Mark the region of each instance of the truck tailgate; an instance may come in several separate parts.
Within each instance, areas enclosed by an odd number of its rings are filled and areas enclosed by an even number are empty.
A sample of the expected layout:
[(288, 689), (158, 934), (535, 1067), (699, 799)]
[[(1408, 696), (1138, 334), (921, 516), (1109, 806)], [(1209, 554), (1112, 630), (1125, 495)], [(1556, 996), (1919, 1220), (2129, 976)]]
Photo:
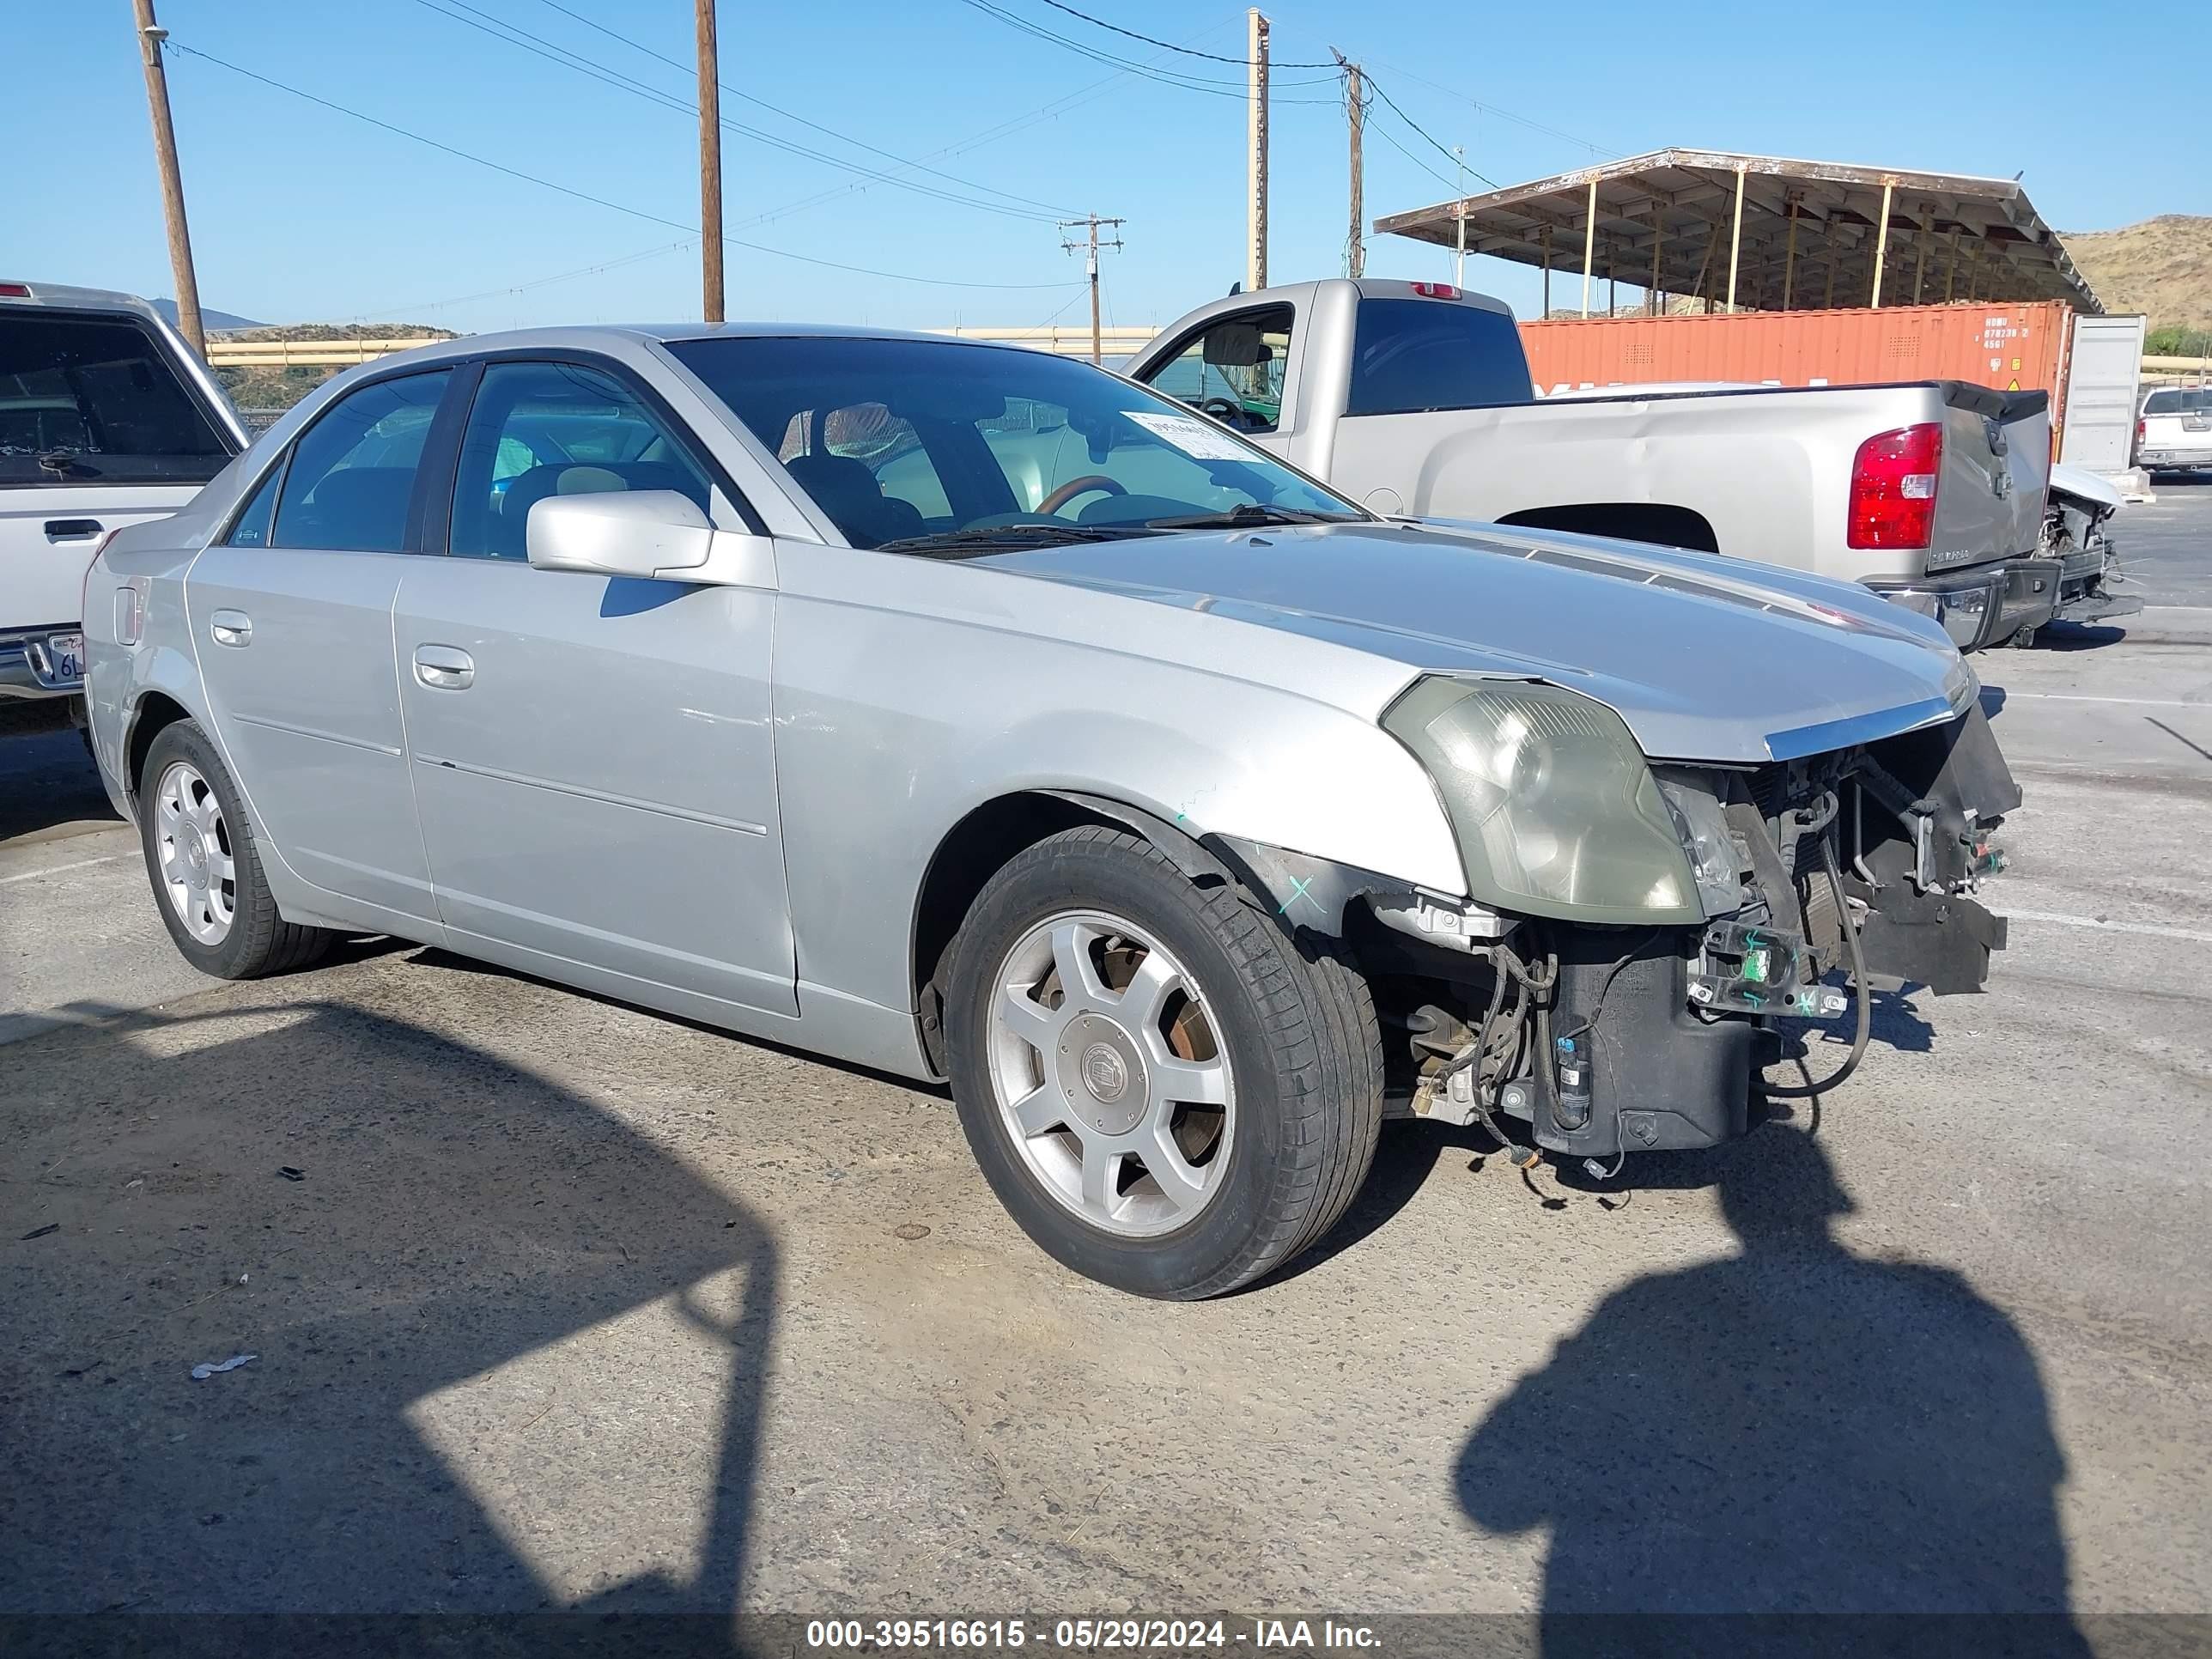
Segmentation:
[(0, 596), (5, 596), (0, 626), (42, 626), (78, 623), (85, 574), (106, 532), (128, 524), (168, 516), (191, 499), (200, 485), (189, 483), (140, 486), (65, 485), (0, 488)]
[(2008, 392), (1962, 381), (1938, 382), (1943, 402), (1944, 446), (1933, 537), (1927, 562), (1930, 572), (1957, 568), (1982, 560), (2032, 553), (2039, 544), (2051, 463), (2051, 429), (2048, 394), (2041, 391)]

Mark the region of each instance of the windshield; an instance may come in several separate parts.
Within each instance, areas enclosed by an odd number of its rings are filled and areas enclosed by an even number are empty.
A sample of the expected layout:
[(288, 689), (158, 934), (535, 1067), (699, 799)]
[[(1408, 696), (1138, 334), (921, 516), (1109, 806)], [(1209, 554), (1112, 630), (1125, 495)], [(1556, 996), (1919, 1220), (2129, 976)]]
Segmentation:
[(1289, 470), (1247, 441), (1172, 402), (1083, 363), (1025, 350), (962, 343), (827, 337), (700, 338), (669, 346), (775, 457), (854, 546), (900, 548), (1101, 539), (1200, 523), (1276, 523), (1364, 517), (1358, 508)]
[(23, 308), (0, 312), (0, 484), (205, 482), (228, 465), (234, 447), (216, 428), (149, 331), (131, 318)]

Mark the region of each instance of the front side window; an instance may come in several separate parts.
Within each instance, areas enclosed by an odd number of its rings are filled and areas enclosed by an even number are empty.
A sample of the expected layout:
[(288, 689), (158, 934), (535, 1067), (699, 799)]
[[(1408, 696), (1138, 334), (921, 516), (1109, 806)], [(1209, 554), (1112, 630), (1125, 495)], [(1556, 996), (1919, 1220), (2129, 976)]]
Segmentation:
[(674, 490), (711, 514), (711, 490), (707, 478), (642, 402), (616, 377), (580, 365), (555, 362), (511, 362), (489, 365), (477, 388), (463, 437), (455, 480), (448, 551), (455, 556), (526, 561), (527, 516), (535, 503), (556, 495), (629, 490)]
[(1279, 427), (1295, 313), (1287, 306), (1245, 313), (1211, 323), (1149, 378), (1155, 389), (1248, 432), (1273, 432)]
[(204, 483), (227, 466), (235, 447), (188, 388), (150, 331), (131, 318), (0, 307), (0, 484)]
[(1293, 472), (1258, 447), (1167, 399), (1088, 365), (1025, 350), (956, 343), (823, 337), (715, 338), (672, 342), (668, 349), (728, 407), (854, 546), (906, 549), (1104, 539), (1206, 524), (1285, 523), (1365, 517), (1356, 507)]
[(407, 516), (419, 463), (451, 370), (441, 369), (371, 384), (339, 398), (297, 441), (278, 501), (270, 545), (283, 547), (395, 553), (405, 550)]

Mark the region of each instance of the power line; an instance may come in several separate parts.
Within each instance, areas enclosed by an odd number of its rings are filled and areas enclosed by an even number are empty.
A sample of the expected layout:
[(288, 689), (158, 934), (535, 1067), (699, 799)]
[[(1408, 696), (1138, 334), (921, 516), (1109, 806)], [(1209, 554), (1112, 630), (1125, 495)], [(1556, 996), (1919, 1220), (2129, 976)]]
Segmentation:
[[(1249, 90), (1243, 85), (1186, 75), (1121, 58), (1036, 25), (987, 0), (963, 0), (964, 3), (1024, 33), (1060, 46), (1097, 62), (1183, 89), (1241, 100), (1247, 99)], [(1317, 99), (1283, 99), (1275, 100), (1285, 104), (1307, 104), (1334, 107), (1337, 100)], [(1335, 79), (1333, 76), (1284, 83), (1291, 87), (1316, 85)]]
[[(799, 115), (723, 82), (720, 87), (724, 93), (854, 147), (967, 188), (1036, 207), (1054, 215), (1067, 211), (1064, 205), (1047, 203), (1001, 190), (932, 167), (924, 161), (905, 157)], [(596, 32), (655, 60), (688, 72), (690, 67), (554, 0), (541, 0), (541, 3)]]
[(670, 243), (550, 276), (430, 301), (413, 302), (375, 311), (352, 313), (352, 319), (360, 321), (434, 311), (479, 300), (507, 296), (586, 276), (599, 274), (696, 247), (695, 240)]
[[(216, 64), (243, 77), (466, 161), (584, 202), (696, 236), (701, 234), (697, 227), (585, 191), (466, 151), (263, 75), (171, 39), (165, 42), (169, 50)], [(1068, 284), (974, 283), (916, 276), (827, 260), (726, 235), (724, 243), (777, 258), (847, 272), (943, 288), (1022, 291), (1060, 289)]]
[[(459, 0), (450, 2), (476, 16), (464, 16), (436, 0), (415, 0), (425, 9), (545, 59), (664, 107), (697, 118), (698, 106), (617, 71), (605, 70)], [(832, 156), (724, 117), (720, 124), (723, 128), (788, 154), (943, 201), (1006, 216), (1037, 222), (1056, 222), (1056, 214), (980, 201)]]
[(1381, 66), (1393, 73), (1463, 102), (1479, 112), (1492, 115), (1598, 155), (1607, 154), (1607, 148), (1587, 138), (1565, 131), (1495, 105), (1474, 98), (1443, 84), (1387, 63)]
[[(1392, 97), (1388, 90), (1374, 80), (1370, 73), (1367, 76), (1368, 82), (1382, 101), (1404, 124), (1457, 167), (1465, 166), (1463, 157), (1443, 144), (1408, 116)], [(1472, 167), (1467, 167), (1466, 171), (1494, 190), (1500, 188), (1495, 182)]]
[[(1059, 0), (1042, 0), (1046, 5), (1099, 27), (1150, 46), (1193, 57), (1249, 69), (1254, 61), (1246, 58), (1235, 58), (1190, 49), (1151, 37), (1091, 15)], [(1271, 61), (1271, 68), (1298, 70), (1331, 70), (1338, 67), (1334, 61), (1298, 63)]]

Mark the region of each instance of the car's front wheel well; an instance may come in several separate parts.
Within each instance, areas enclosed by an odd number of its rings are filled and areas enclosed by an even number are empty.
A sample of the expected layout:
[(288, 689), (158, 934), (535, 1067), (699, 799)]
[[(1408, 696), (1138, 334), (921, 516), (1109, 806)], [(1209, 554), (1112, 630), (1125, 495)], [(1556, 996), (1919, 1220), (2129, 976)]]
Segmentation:
[[(974, 809), (949, 831), (937, 849), (924, 877), (915, 914), (911, 970), (924, 1048), (933, 1065), (943, 1070), (942, 979), (952, 943), (974, 902), (991, 878), (1028, 848), (1066, 830), (1090, 824), (1130, 831), (1154, 842), (1181, 842), (1161, 848), (1180, 865), (1213, 861), (1196, 844), (1140, 810), (1105, 799), (1044, 791), (1026, 791), (997, 798)], [(1219, 878), (1200, 871), (1200, 881)]]
[(163, 693), (149, 690), (137, 703), (127, 738), (126, 764), (124, 786), (135, 802), (147, 755), (162, 730), (173, 724), (191, 718), (190, 712)]

